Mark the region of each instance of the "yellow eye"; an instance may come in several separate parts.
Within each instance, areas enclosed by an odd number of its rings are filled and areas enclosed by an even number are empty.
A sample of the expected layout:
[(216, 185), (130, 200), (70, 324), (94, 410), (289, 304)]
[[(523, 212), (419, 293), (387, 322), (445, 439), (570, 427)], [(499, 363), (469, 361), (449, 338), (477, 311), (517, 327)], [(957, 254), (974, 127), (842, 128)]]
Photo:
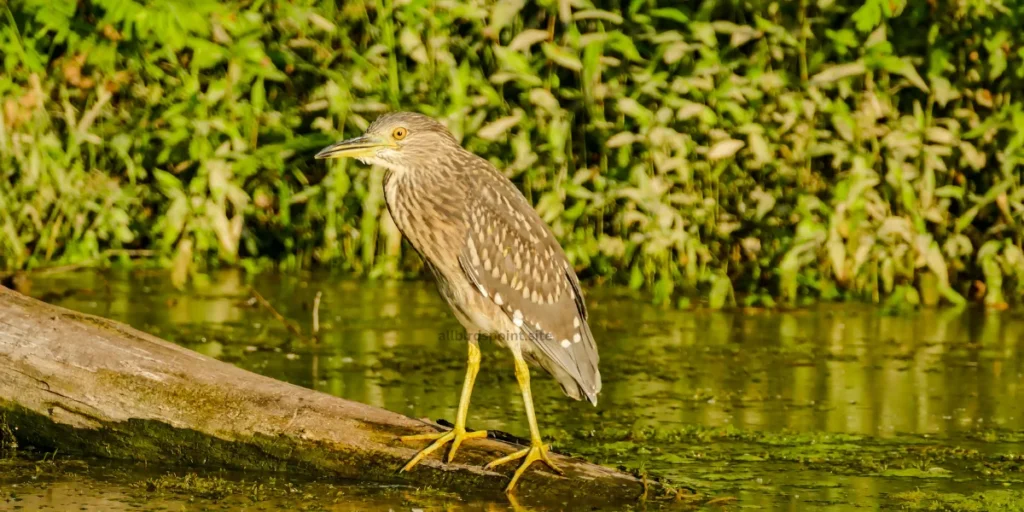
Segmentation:
[(407, 136), (408, 132), (407, 128), (402, 127), (394, 128), (392, 135), (395, 140), (402, 140)]

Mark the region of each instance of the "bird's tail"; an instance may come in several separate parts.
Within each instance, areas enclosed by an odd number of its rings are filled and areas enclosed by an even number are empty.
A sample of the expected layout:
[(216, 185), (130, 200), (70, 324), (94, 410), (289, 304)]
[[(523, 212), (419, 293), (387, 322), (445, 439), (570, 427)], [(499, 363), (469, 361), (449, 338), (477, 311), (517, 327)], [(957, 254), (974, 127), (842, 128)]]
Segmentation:
[(596, 407), (598, 396), (602, 387), (602, 381), (599, 366), (599, 356), (596, 344), (587, 322), (584, 321), (582, 330), (585, 341), (580, 345), (585, 345), (589, 356), (578, 364), (578, 368), (580, 372), (580, 389), (590, 402)]
[(581, 328), (582, 339), (580, 343), (572, 345), (573, 359), (576, 363), (575, 368), (568, 369), (562, 374), (555, 374), (565, 394), (577, 400), (582, 400), (584, 397), (596, 407), (598, 396), (602, 388), (602, 382), (599, 367), (599, 356), (597, 346), (587, 322), (583, 320)]

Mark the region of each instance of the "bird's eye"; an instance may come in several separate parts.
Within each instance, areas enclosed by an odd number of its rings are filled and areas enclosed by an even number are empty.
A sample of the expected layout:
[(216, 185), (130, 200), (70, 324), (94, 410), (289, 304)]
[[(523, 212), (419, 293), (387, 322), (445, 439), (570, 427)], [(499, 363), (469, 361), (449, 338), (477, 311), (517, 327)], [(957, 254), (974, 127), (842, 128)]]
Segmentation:
[(402, 140), (407, 136), (408, 132), (407, 128), (401, 127), (397, 127), (399, 128), (395, 128), (392, 134), (394, 139), (398, 140)]

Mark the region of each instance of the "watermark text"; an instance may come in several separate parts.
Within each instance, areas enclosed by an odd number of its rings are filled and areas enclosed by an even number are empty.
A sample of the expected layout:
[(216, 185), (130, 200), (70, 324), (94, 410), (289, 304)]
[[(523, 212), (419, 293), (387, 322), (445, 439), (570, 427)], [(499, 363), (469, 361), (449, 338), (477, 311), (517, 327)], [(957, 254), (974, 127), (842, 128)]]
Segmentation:
[(540, 332), (532, 334), (523, 331), (472, 335), (466, 331), (456, 329), (452, 330), (441, 331), (438, 335), (438, 341), (463, 341), (478, 340), (482, 338), (487, 338), (507, 341), (534, 341), (538, 339), (545, 339), (549, 341), (553, 341), (553, 337), (550, 333)]

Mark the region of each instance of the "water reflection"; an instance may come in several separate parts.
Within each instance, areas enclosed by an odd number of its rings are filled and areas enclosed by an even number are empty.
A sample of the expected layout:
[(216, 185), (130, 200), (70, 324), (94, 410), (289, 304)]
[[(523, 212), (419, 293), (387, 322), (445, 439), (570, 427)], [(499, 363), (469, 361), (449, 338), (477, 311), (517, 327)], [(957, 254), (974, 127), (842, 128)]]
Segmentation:
[[(770, 313), (667, 311), (596, 289), (589, 294), (595, 335), (601, 348), (605, 385), (600, 408), (633, 410), (634, 420), (664, 426), (694, 424), (762, 429), (856, 433), (883, 437), (901, 433), (946, 434), (987, 426), (1023, 430), (1022, 390), (1024, 323), (1021, 314), (926, 310), (910, 316), (885, 316), (868, 307), (826, 306), (809, 311)], [(455, 397), (462, 379), (464, 348), (449, 333), (461, 330), (429, 282), (363, 282), (308, 276), (265, 275), (249, 280), (237, 271), (221, 271), (196, 284), (187, 294), (172, 290), (161, 273), (106, 274), (92, 273), (58, 276), (35, 282), (32, 293), (72, 308), (120, 320), (208, 354), (275, 377), (365, 403), (431, 417), (447, 417), (454, 413)], [(474, 419), (500, 429), (525, 426), (507, 408), (520, 406), (506, 353), (490, 350), (474, 404)], [(565, 426), (590, 408), (567, 400), (549, 379), (539, 378), (537, 395), (548, 422)], [(248, 298), (250, 284), (305, 332), (310, 332), (313, 296), (322, 290), (319, 344), (296, 337)]]
[[(541, 427), (548, 434), (606, 429), (681, 428), (689, 425), (728, 426), (756, 430), (861, 434), (882, 438), (906, 434), (958, 437), (983, 428), (1023, 431), (1024, 315), (1014, 312), (927, 310), (907, 316), (883, 316), (874, 307), (824, 306), (808, 310), (777, 312), (670, 311), (653, 307), (618, 292), (597, 289), (588, 294), (593, 331), (601, 349), (604, 386), (599, 409), (564, 397), (556, 384), (546, 376), (535, 378), (534, 391)], [(254, 371), (339, 396), (420, 417), (453, 419), (464, 368), (464, 343), (446, 333), (461, 331), (430, 282), (369, 282), (332, 278), (325, 274), (248, 276), (225, 270), (196, 283), (185, 293), (172, 289), (163, 273), (87, 273), (53, 276), (33, 283), (32, 294), (67, 307), (112, 318)], [(470, 427), (527, 432), (510, 359), (505, 352), (486, 348), (470, 414)], [(883, 493), (902, 486), (872, 478), (823, 476), (811, 472), (743, 487), (741, 495), (757, 492), (758, 485), (770, 486), (781, 494), (780, 511), (800, 493), (819, 501), (850, 504), (851, 495), (869, 506)], [(322, 291), (318, 342), (296, 336), (249, 299), (248, 286), (254, 286), (283, 315), (310, 333), (314, 295)], [(819, 485), (810, 494), (800, 483), (802, 477)], [(826, 479), (836, 487), (819, 488)]]
[[(80, 471), (56, 477), (48, 475), (12, 486), (13, 492), (0, 494), (0, 510), (47, 511), (63, 512), (73, 510), (110, 512), (200, 510), (204, 512), (310, 510), (327, 512), (360, 511), (386, 512), (420, 510), (451, 512), (466, 511), (498, 512), (511, 510), (504, 500), (462, 500), (455, 496), (384, 487), (370, 488), (335, 483), (230, 472), (216, 472), (204, 478), (220, 480), (229, 492), (208, 491), (197, 496), (158, 489), (147, 488), (146, 478), (159, 479), (167, 473), (114, 464), (90, 467), (86, 475)], [(0, 490), (4, 490), (5, 475), (0, 472)], [(180, 479), (187, 472), (176, 472)]]

